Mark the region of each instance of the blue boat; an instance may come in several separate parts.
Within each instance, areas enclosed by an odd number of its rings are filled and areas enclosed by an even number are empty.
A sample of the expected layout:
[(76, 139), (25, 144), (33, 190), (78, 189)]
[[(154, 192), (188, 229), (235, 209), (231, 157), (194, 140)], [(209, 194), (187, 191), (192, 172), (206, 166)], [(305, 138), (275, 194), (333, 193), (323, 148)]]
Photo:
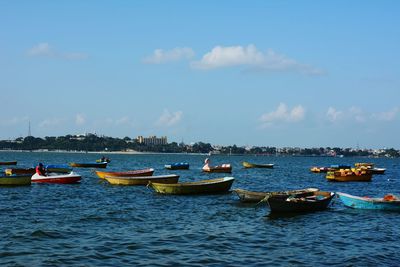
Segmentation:
[(352, 208), (359, 209), (381, 210), (394, 211), (400, 211), (400, 198), (390, 194), (387, 195), (382, 198), (376, 198), (362, 197), (354, 196), (349, 194), (337, 192), (339, 198), (345, 206)]
[(165, 168), (168, 169), (172, 170), (185, 169), (189, 169), (189, 163), (185, 162), (182, 162), (178, 163), (174, 163), (165, 165)]

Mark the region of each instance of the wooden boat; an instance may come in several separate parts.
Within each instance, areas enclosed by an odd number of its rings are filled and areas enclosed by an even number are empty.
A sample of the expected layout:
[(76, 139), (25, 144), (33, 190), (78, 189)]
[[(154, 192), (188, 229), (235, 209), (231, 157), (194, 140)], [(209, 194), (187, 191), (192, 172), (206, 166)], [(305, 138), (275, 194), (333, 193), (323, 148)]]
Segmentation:
[(46, 165), (45, 168), (48, 173), (53, 173), (51, 172), (58, 173), (68, 173), (72, 171), (72, 168), (70, 166), (63, 164), (53, 164), (49, 165)]
[(293, 196), (282, 196), (280, 195), (267, 197), (266, 200), (270, 208), (271, 213), (288, 213), (321, 211), (327, 208), (335, 194), (336, 193), (331, 192), (317, 191), (310, 196), (303, 197)]
[(244, 168), (273, 168), (274, 166), (274, 164), (256, 164), (244, 161), (243, 163), (242, 161), (242, 164)]
[(341, 169), (349, 169), (352, 167), (348, 165), (331, 165), (328, 167), (313, 167), (309, 170), (312, 172), (317, 173), (327, 173), (329, 171), (333, 171)]
[(302, 197), (310, 195), (319, 190), (320, 189), (314, 188), (307, 188), (303, 189), (293, 190), (288, 191), (276, 192), (261, 192), (251, 191), (240, 189), (235, 189), (233, 190), (238, 196), (241, 202), (248, 203), (257, 203), (263, 200), (265, 197), (275, 195), (284, 195), (288, 196), (292, 195)]
[(372, 168), (374, 167), (374, 163), (356, 163), (353, 165), (357, 168), (364, 167)]
[(326, 179), (329, 181), (348, 182), (351, 181), (371, 181), (372, 177), (372, 172), (366, 169), (340, 169), (342, 170), (334, 171), (329, 171), (326, 176)]
[(0, 178), (0, 186), (15, 186), (30, 185), (31, 183), (31, 176), (33, 175), (27, 174), (15, 174), (11, 175), (1, 175)]
[(79, 183), (81, 179), (81, 175), (79, 175), (73, 172), (71, 172), (67, 174), (51, 174), (47, 176), (42, 176), (36, 173), (31, 177), (32, 182), (41, 183), (51, 183), (66, 184)]
[(12, 174), (21, 175), (28, 175), (32, 176), (35, 172), (35, 168), (8, 168), (6, 169), (5, 170), (5, 174), (8, 175), (14, 175)]
[(102, 179), (105, 179), (106, 176), (111, 177), (128, 177), (147, 176), (151, 176), (153, 175), (154, 169), (152, 168), (146, 168), (148, 169), (137, 170), (133, 170), (117, 172), (113, 172), (95, 171), (95, 172), (98, 177)]
[(373, 173), (371, 174), (384, 174), (386, 170), (385, 168), (372, 168), (369, 170)]
[(361, 197), (348, 194), (339, 192), (336, 192), (339, 198), (346, 207), (358, 209), (382, 210), (395, 211), (400, 211), (400, 198), (390, 194), (383, 197), (384, 198), (379, 198)]
[(371, 171), (372, 174), (384, 174), (386, 170), (385, 168), (375, 168), (373, 163), (355, 163), (355, 167), (358, 168), (363, 168)]
[(171, 184), (166, 184), (156, 183), (150, 182), (148, 186), (153, 188), (157, 193), (166, 194), (184, 195), (193, 194), (212, 194), (228, 192), (230, 189), (234, 180), (234, 177), (223, 177), (225, 178), (220, 178), (208, 180), (204, 180), (195, 182), (190, 182)]
[(314, 173), (325, 173), (329, 171), (329, 167), (313, 167), (309, 169), (311, 170), (310, 171)]
[(173, 184), (178, 182), (179, 176), (180, 175), (176, 175), (172, 174), (171, 175), (149, 176), (126, 177), (105, 176), (105, 178), (110, 184), (117, 185), (146, 185), (150, 183), (148, 182), (156, 182), (160, 184)]
[(0, 161), (0, 165), (17, 165), (17, 161)]
[(102, 168), (106, 168), (108, 163), (106, 162), (101, 162), (97, 163), (97, 162), (95, 163), (69, 163), (69, 166), (74, 167), (81, 167)]
[(205, 172), (225, 173), (230, 173), (232, 172), (232, 168), (231, 164), (221, 164), (223, 165), (215, 166), (208, 166), (208, 165), (203, 167), (202, 170)]
[(165, 165), (165, 168), (171, 170), (188, 169), (189, 169), (189, 163), (185, 162), (181, 162), (179, 163), (174, 163)]

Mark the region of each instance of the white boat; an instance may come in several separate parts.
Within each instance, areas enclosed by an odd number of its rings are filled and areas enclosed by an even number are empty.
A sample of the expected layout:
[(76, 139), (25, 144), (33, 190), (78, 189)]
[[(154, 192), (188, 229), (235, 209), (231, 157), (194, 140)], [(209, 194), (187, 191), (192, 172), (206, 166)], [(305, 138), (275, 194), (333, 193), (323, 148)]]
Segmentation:
[(76, 173), (72, 172), (71, 173), (65, 174), (50, 173), (49, 175), (45, 176), (40, 175), (36, 173), (32, 176), (31, 180), (32, 182), (41, 183), (52, 183), (67, 184), (76, 183), (80, 182), (82, 176)]

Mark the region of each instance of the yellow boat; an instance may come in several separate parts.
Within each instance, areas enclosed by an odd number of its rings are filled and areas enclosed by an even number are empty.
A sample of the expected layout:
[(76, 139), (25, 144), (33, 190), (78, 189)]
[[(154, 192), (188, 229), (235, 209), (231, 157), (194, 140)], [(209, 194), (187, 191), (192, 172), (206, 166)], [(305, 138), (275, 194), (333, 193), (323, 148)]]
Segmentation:
[(152, 176), (154, 171), (154, 169), (153, 168), (149, 168), (147, 169), (137, 170), (133, 170), (116, 172), (112, 172), (96, 171), (95, 172), (98, 177), (102, 179), (105, 179), (106, 176), (113, 177), (128, 177), (147, 176)]
[(273, 168), (274, 166), (274, 164), (256, 164), (244, 161), (243, 163), (242, 161), (242, 164), (244, 168)]
[(228, 192), (230, 189), (234, 180), (234, 177), (223, 177), (225, 178), (220, 178), (208, 180), (204, 180), (195, 182), (189, 182), (173, 184), (163, 184), (150, 182), (148, 186), (153, 188), (157, 193), (166, 194), (184, 195), (191, 194), (206, 194), (221, 193)]
[(341, 169), (337, 171), (329, 171), (326, 176), (326, 179), (329, 181), (348, 182), (351, 181), (371, 181), (372, 177), (372, 172), (366, 169)]
[(179, 175), (172, 174), (170, 175), (148, 176), (126, 177), (105, 176), (105, 178), (110, 184), (117, 185), (146, 185), (153, 181), (158, 183), (161, 184), (173, 184), (178, 182), (179, 176)]
[(29, 175), (4, 175), (0, 176), (0, 186), (15, 186), (30, 185), (31, 183), (31, 175), (27, 174)]

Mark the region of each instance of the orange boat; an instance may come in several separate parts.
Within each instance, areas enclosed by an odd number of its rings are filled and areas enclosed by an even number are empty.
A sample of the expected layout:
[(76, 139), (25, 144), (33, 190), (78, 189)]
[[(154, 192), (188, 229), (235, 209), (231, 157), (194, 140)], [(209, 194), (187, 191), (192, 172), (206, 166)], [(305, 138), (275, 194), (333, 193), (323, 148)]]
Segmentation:
[(152, 168), (146, 168), (148, 169), (137, 170), (133, 170), (118, 172), (113, 172), (95, 171), (95, 172), (98, 177), (102, 179), (105, 179), (106, 175), (108, 177), (129, 177), (148, 176), (152, 176), (154, 171), (154, 169)]
[(231, 164), (224, 164), (216, 166), (211, 166), (209, 165), (210, 161), (207, 157), (205, 160), (205, 164), (202, 169), (204, 172), (208, 172), (225, 173), (230, 173), (232, 172), (232, 168)]

